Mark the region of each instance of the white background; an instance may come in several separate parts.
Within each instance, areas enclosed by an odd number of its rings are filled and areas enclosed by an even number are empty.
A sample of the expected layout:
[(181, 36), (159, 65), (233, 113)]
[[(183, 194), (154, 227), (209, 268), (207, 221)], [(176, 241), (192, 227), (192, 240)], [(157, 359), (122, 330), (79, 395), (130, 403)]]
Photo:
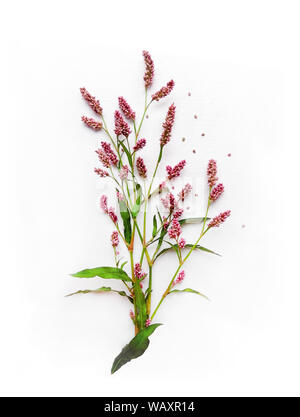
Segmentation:
[[(122, 395), (299, 395), (299, 274), (295, 264), (297, 243), (298, 199), (297, 177), (293, 171), (297, 164), (297, 122), (299, 106), (289, 93), (299, 87), (298, 9), (296, 1), (127, 1), (73, 1), (11, 1), (5, 5), (1, 23), (3, 48), (1, 105), (3, 118), (1, 140), (2, 215), (1, 238), (2, 243), (0, 377), (0, 394), (5, 395), (93, 395), (97, 396)], [(150, 171), (155, 157), (162, 122), (168, 105), (174, 100), (177, 107), (176, 126), (163, 163), (175, 164), (180, 159), (187, 158), (186, 177), (199, 183), (199, 200), (192, 202), (191, 213), (203, 214), (205, 171), (207, 160), (213, 156), (218, 161), (220, 177), (226, 186), (226, 193), (213, 209), (213, 214), (226, 209), (232, 209), (232, 216), (223, 227), (212, 231), (205, 238), (205, 246), (223, 254), (222, 258), (203, 253), (195, 254), (188, 263), (186, 285), (206, 293), (212, 301), (208, 302), (192, 294), (173, 295), (159, 310), (157, 320), (165, 324), (152, 336), (150, 347), (143, 357), (127, 365), (114, 375), (110, 375), (111, 362), (132, 336), (128, 301), (116, 295), (63, 297), (67, 292), (108, 283), (100, 280), (85, 283), (67, 275), (83, 268), (114, 264), (109, 239), (112, 227), (98, 209), (103, 183), (92, 173), (97, 161), (94, 151), (102, 137), (81, 125), (81, 114), (92, 115), (79, 93), (79, 87), (84, 86), (98, 97), (110, 122), (119, 96), (124, 94), (140, 118), (143, 101), (143, 48), (151, 52), (156, 68), (154, 91), (174, 77), (176, 86), (171, 96), (151, 108), (143, 133), (148, 140), (148, 152), (143, 154)], [(171, 255), (159, 261), (154, 270), (155, 304), (175, 267), (175, 258)], [(198, 232), (190, 227), (185, 230), (186, 237), (194, 238)]]

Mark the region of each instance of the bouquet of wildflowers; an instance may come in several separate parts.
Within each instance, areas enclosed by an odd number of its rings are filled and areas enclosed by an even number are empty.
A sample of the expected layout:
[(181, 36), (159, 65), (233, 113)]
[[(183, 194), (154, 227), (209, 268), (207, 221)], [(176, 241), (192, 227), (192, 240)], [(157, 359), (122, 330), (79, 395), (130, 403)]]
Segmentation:
[[(140, 135), (145, 117), (150, 107), (170, 94), (174, 87), (174, 80), (170, 81), (163, 87), (149, 97), (149, 90), (153, 83), (154, 73), (154, 64), (149, 52), (143, 51), (145, 66), (144, 84), (145, 88), (145, 107), (139, 123), (135, 113), (123, 97), (118, 98), (119, 109), (114, 113), (114, 133), (107, 127), (100, 102), (84, 88), (80, 89), (82, 96), (98, 119), (82, 116), (83, 123), (95, 131), (103, 132), (107, 139), (101, 141), (101, 146), (96, 151), (102, 167), (95, 168), (95, 173), (104, 180), (110, 180), (116, 192), (117, 209), (109, 205), (107, 195), (101, 195), (100, 205), (114, 229), (111, 235), (111, 244), (114, 252), (115, 266), (103, 266), (83, 270), (71, 276), (81, 278), (98, 278), (120, 280), (124, 285), (124, 289), (120, 291), (104, 286), (94, 290), (79, 291), (73, 294), (114, 292), (127, 299), (131, 306), (129, 314), (133, 324), (134, 336), (115, 359), (111, 370), (112, 374), (129, 361), (142, 355), (149, 345), (149, 337), (161, 324), (154, 321), (161, 305), (171, 294), (183, 292), (193, 293), (203, 296), (200, 292), (190, 288), (183, 288), (182, 283), (185, 279), (184, 265), (195, 250), (214, 252), (200, 245), (200, 241), (208, 231), (221, 225), (230, 215), (230, 211), (225, 211), (212, 219), (208, 217), (209, 207), (224, 193), (224, 186), (218, 182), (216, 161), (212, 159), (208, 162), (207, 175), (209, 192), (206, 212), (202, 217), (184, 218), (183, 203), (193, 189), (188, 182), (177, 194), (171, 192), (169, 187), (173, 180), (181, 175), (186, 163), (184, 159), (173, 167), (168, 164), (165, 168), (165, 179), (155, 185), (156, 176), (170, 141), (175, 118), (175, 104), (168, 108), (162, 128), (159, 151), (153, 172), (149, 172), (141, 155), (148, 141)], [(177, 256), (178, 262), (170, 276), (170, 280), (157, 305), (153, 307), (152, 301), (155, 279), (155, 265), (159, 258), (173, 250)], [(199, 231), (197, 241), (188, 244), (183, 236), (184, 224), (194, 223)], [(125, 245), (129, 260), (125, 261), (119, 256), (119, 244)], [(158, 202), (154, 212), (149, 209), (154, 199)]]

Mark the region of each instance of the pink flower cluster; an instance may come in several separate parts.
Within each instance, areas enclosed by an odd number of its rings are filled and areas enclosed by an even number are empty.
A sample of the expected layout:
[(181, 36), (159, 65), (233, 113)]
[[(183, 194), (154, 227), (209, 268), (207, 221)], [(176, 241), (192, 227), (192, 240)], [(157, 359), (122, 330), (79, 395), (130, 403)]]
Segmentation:
[(175, 219), (177, 219), (181, 217), (184, 211), (183, 209), (179, 208), (175, 211), (177, 212), (174, 212), (173, 217)]
[(116, 155), (112, 149), (111, 150), (111, 145), (106, 142), (101, 142), (101, 145), (104, 152), (105, 152), (109, 159), (111, 164), (115, 166), (118, 164), (118, 159)]
[(146, 328), (150, 326), (149, 325), (151, 324), (151, 319), (147, 319), (145, 322), (145, 326)]
[(178, 243), (179, 248), (182, 249), (185, 247), (186, 243), (185, 239), (183, 238), (181, 238)]
[(97, 154), (100, 160), (105, 168), (109, 168), (112, 165), (116, 166), (118, 163), (118, 159), (114, 152), (111, 148), (111, 145), (105, 142), (101, 142), (101, 145), (102, 149), (99, 149), (95, 151)]
[(192, 190), (192, 187), (188, 182), (180, 192), (178, 195), (180, 201), (181, 199), (182, 203), (188, 195), (189, 195)]
[(80, 91), (83, 97), (87, 102), (91, 108), (94, 112), (101, 116), (102, 114), (103, 109), (102, 108), (100, 105), (99, 101), (94, 97), (84, 88), (80, 88)]
[(116, 194), (118, 201), (120, 201), (124, 200), (124, 195), (123, 194), (119, 192), (119, 189), (118, 191), (117, 189)]
[(119, 105), (120, 110), (121, 110), (126, 118), (130, 120), (135, 120), (135, 113), (131, 108), (130, 106), (123, 97), (119, 97), (118, 99)]
[(171, 134), (175, 119), (175, 112), (176, 108), (174, 104), (174, 102), (169, 108), (166, 117), (165, 121), (163, 124), (163, 131), (161, 136), (160, 141), (161, 146), (165, 146), (170, 140), (171, 138)]
[(214, 227), (218, 227), (230, 216), (231, 212), (232, 211), (228, 210), (224, 212), (213, 218), (208, 225), (208, 228)]
[(114, 231), (111, 236), (111, 242), (113, 247), (117, 247), (119, 244), (119, 236), (117, 231)]
[(109, 216), (113, 222), (113, 223), (117, 223), (118, 219), (118, 218), (113, 207), (108, 208), (107, 201), (107, 197), (106, 195), (102, 195), (100, 199), (100, 206), (105, 213), (109, 215)]
[(170, 180), (174, 178), (179, 177), (181, 172), (185, 166), (187, 161), (183, 160), (176, 165), (175, 165), (173, 169), (172, 167), (168, 165), (166, 168), (166, 170), (168, 175), (168, 179)]
[(216, 185), (218, 179), (217, 174), (217, 165), (215, 160), (211, 159), (208, 164), (207, 173), (208, 179), (208, 183), (210, 187), (212, 187)]
[(105, 168), (109, 168), (111, 164), (110, 165), (110, 160), (108, 156), (103, 150), (104, 149), (99, 149), (95, 151), (97, 154), (99, 158), (99, 159)]
[(172, 285), (173, 287), (178, 284), (179, 284), (184, 280), (185, 276), (185, 271), (183, 271), (185, 270), (181, 271), (176, 279), (177, 280), (174, 280)]
[(109, 176), (109, 173), (106, 171), (99, 168), (95, 168), (94, 171), (95, 173), (101, 177), (105, 177)]
[(146, 143), (146, 139), (145, 138), (141, 138), (141, 140), (140, 138), (134, 146), (133, 149), (134, 152), (136, 152), (144, 147), (145, 147)]
[(168, 234), (171, 239), (178, 239), (182, 231), (181, 228), (179, 221), (176, 219), (174, 219), (171, 224), (171, 226), (168, 230)]
[(166, 187), (166, 183), (164, 180), (163, 182), (159, 184), (159, 193), (163, 193), (162, 192)]
[(219, 183), (221, 184), (216, 185), (212, 190), (210, 195), (210, 199), (211, 201), (215, 201), (222, 195), (224, 191), (224, 187), (223, 184)]
[(147, 274), (146, 273), (142, 271), (140, 263), (136, 263), (134, 269), (134, 274), (137, 279), (142, 280), (145, 278)]
[(147, 169), (144, 162), (143, 158), (139, 157), (138, 157), (136, 161), (136, 164), (137, 170), (139, 174), (142, 178), (147, 178)]
[(126, 137), (127, 137), (130, 135), (131, 131), (130, 127), (124, 119), (119, 111), (115, 111), (115, 117), (114, 115), (115, 121), (115, 134), (118, 136), (122, 135)]
[(82, 120), (87, 126), (96, 131), (97, 131), (101, 130), (103, 126), (102, 123), (97, 121), (92, 118), (89, 118), (85, 116), (82, 116)]
[(170, 93), (174, 87), (175, 84), (173, 80), (172, 80), (167, 83), (167, 86), (162, 87), (161, 89), (154, 94), (152, 96), (152, 100), (159, 101), (160, 99), (165, 97), (170, 94)]
[(143, 51), (144, 60), (146, 68), (146, 69), (144, 77), (145, 87), (147, 88), (151, 86), (153, 81), (154, 75), (154, 64), (152, 59), (148, 51)]
[(170, 210), (171, 213), (174, 209), (177, 209), (177, 205), (178, 206), (174, 196), (172, 193), (168, 193), (165, 198), (161, 198), (161, 201), (162, 203), (165, 208)]
[(120, 169), (119, 176), (121, 180), (123, 180), (127, 179), (129, 171), (129, 169), (127, 165), (122, 165), (124, 166)]

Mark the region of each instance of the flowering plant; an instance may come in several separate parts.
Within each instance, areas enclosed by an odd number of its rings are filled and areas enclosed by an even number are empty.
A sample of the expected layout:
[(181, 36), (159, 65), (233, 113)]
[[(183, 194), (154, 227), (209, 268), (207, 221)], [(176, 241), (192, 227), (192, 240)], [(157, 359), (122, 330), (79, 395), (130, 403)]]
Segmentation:
[[(136, 114), (124, 98), (120, 96), (118, 100), (120, 110), (115, 110), (114, 121), (114, 136), (108, 129), (99, 101), (84, 88), (80, 89), (82, 96), (97, 116), (97, 120), (83, 116), (82, 121), (90, 128), (96, 131), (103, 131), (110, 142), (102, 141), (101, 146), (96, 152), (102, 165), (102, 168), (95, 168), (95, 173), (100, 177), (112, 180), (116, 193), (119, 217), (115, 208), (108, 205), (107, 195), (101, 195), (100, 205), (115, 229), (111, 235), (111, 243), (114, 253), (115, 267), (105, 266), (83, 270), (71, 276), (81, 278), (90, 278), (97, 277), (120, 280), (124, 285), (124, 290), (120, 291), (104, 286), (95, 290), (86, 290), (73, 293), (100, 293), (112, 291), (126, 298), (132, 306), (130, 317), (134, 326), (135, 336), (123, 349), (114, 361), (111, 370), (112, 374), (129, 361), (142, 355), (149, 345), (149, 336), (162, 324), (153, 322), (161, 305), (171, 293), (188, 292), (204, 296), (200, 292), (189, 288), (180, 289), (180, 285), (185, 278), (185, 272), (182, 268), (195, 249), (213, 253), (214, 252), (198, 244), (208, 231), (221, 225), (231, 213), (227, 210), (212, 219), (208, 217), (209, 208), (224, 192), (223, 184), (218, 184), (216, 160), (211, 159), (208, 163), (207, 173), (209, 194), (205, 216), (194, 218), (183, 218), (183, 203), (193, 189), (188, 182), (176, 196), (169, 190), (168, 185), (176, 178), (180, 176), (186, 164), (184, 159), (173, 167), (166, 165), (166, 178), (154, 187), (157, 172), (170, 139), (175, 119), (175, 104), (169, 107), (163, 124), (157, 161), (153, 171), (150, 176), (140, 151), (146, 146), (147, 140), (139, 135), (147, 112), (151, 105), (169, 95), (174, 87), (174, 80), (170, 81), (148, 99), (148, 92), (153, 83), (154, 73), (153, 61), (148, 51), (143, 51), (146, 70), (144, 75), (145, 95), (145, 106), (140, 122), (137, 122)], [(159, 257), (172, 250), (178, 257), (178, 263), (168, 285), (154, 309), (152, 310), (153, 276), (153, 268)], [(200, 224), (198, 239), (193, 243), (187, 243), (182, 236), (183, 226), (189, 223)], [(125, 271), (126, 262), (122, 263), (118, 253), (121, 240), (129, 254), (130, 272)], [(149, 201), (158, 196), (160, 198), (163, 209), (156, 208), (155, 214), (149, 212)], [(147, 229), (149, 214), (151, 218), (151, 237)], [(140, 248), (135, 244), (140, 240)], [(145, 273), (144, 266), (148, 268)]]

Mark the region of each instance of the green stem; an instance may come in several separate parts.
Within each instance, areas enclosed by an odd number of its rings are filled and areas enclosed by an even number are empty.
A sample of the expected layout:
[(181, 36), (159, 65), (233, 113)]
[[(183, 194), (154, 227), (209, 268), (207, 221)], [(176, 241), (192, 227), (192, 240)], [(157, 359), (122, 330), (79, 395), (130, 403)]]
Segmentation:
[(148, 318), (150, 316), (151, 308), (151, 304), (152, 286), (152, 266), (149, 266), (149, 278), (148, 293), (146, 305), (146, 310)]
[[(131, 268), (132, 280), (134, 284), (135, 282), (134, 265), (133, 250), (130, 250), (129, 252), (130, 254), (130, 258)], [(134, 297), (134, 308), (135, 318), (137, 318), (137, 309), (135, 295)], [(135, 321), (135, 334), (137, 334), (139, 330), (138, 327), (136, 320)]]

